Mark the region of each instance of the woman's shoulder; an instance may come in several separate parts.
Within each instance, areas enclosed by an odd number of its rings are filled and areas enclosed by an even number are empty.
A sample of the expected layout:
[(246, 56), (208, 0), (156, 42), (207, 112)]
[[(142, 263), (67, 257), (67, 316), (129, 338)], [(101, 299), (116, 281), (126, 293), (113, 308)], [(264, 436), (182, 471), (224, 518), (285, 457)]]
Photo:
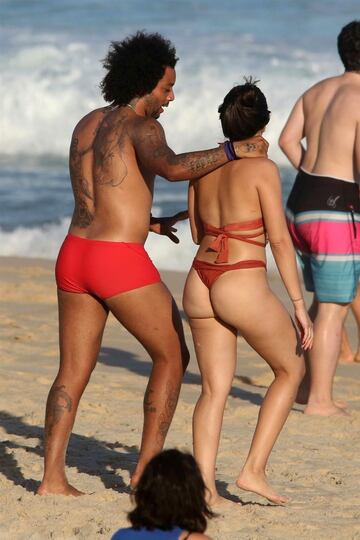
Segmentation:
[(235, 162), (231, 172), (231, 177), (234, 181), (239, 180), (246, 183), (247, 186), (250, 180), (253, 185), (269, 181), (269, 179), (277, 179), (279, 176), (279, 170), (274, 161), (266, 157), (261, 157), (257, 158), (244, 158)]
[(253, 158), (244, 158), (237, 160), (233, 162), (235, 167), (239, 169), (245, 169), (249, 170), (250, 169), (254, 171), (255, 169), (259, 170), (269, 171), (274, 170), (278, 170), (276, 163), (268, 157), (255, 157)]

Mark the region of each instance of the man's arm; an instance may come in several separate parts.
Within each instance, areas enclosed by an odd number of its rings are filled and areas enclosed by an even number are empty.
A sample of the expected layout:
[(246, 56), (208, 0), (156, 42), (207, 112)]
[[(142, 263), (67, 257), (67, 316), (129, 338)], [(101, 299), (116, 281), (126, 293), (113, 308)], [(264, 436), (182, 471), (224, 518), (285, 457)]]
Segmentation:
[(299, 169), (304, 156), (305, 150), (301, 142), (304, 137), (304, 120), (303, 101), (303, 97), (301, 96), (296, 103), (285, 125), (279, 138), (279, 145), (281, 149), (295, 168)]
[[(139, 162), (150, 172), (161, 176), (171, 181), (194, 179), (209, 173), (228, 162), (228, 159), (222, 145), (215, 149), (177, 154), (174, 153), (167, 144), (164, 131), (162, 127), (156, 120), (150, 119), (145, 119), (142, 124), (137, 126), (136, 130), (132, 137), (133, 142)], [(259, 136), (248, 140), (234, 143), (234, 148), (238, 158), (247, 157), (258, 157), (266, 155), (267, 151), (267, 142)]]
[(175, 243), (178, 244), (180, 240), (178, 238), (174, 233), (178, 231), (174, 226), (177, 222), (183, 220), (188, 219), (189, 215), (187, 210), (179, 212), (173, 216), (169, 217), (162, 217), (158, 218), (154, 217), (150, 213), (150, 220), (149, 231), (157, 234), (166, 236)]

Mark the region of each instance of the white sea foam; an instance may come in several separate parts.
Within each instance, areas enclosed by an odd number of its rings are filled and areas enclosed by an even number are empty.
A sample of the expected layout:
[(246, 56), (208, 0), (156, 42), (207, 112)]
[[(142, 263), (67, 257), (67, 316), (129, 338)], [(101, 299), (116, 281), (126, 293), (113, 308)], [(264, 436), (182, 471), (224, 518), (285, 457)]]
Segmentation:
[[(176, 100), (161, 117), (170, 146), (177, 152), (214, 147), (222, 138), (217, 109), (227, 91), (235, 84), (242, 84), (244, 75), (252, 75), (261, 80), (259, 85), (267, 97), (273, 117), (265, 134), (270, 143), (270, 156), (281, 165), (288, 163), (277, 146), (278, 135), (298, 95), (317, 80), (341, 69), (335, 50), (305, 28), (304, 34), (293, 39), (293, 30), (299, 24), (293, 13), (302, 16), (303, 10), (293, 2), (283, 6), (269, 26), (267, 16), (278, 8), (276, 1), (263, 4), (261, 17), (254, 18), (253, 9), (242, 3), (242, 18), (234, 18), (231, 10), (221, 3), (209, 2), (205, 11), (192, 4), (190, 11), (184, 2), (173, 3), (171, 14), (172, 24), (163, 19), (163, 9), (157, 1), (149, 7), (148, 2), (124, 3), (108, 0), (113, 10), (87, 9), (83, 2), (63, 1), (61, 10), (53, 11), (56, 2), (44, 1), (40, 12), (36, 1), (4, 5), (4, 27), (0, 37), (0, 73), (2, 92), (0, 115), (2, 141), (0, 156), (2, 164), (9, 163), (9, 175), (2, 175), (1, 195), (12, 204), (2, 206), (7, 218), (2, 221), (7, 227), (56, 219), (71, 212), (70, 202), (64, 199), (64, 182), (67, 175), (65, 163), (72, 131), (78, 120), (90, 110), (103, 105), (98, 85), (104, 73), (99, 60), (105, 56), (110, 39), (118, 39), (144, 26), (150, 31), (159, 31), (175, 42), (180, 60), (177, 66)], [(10, 231), (0, 230), (0, 254), (55, 258), (69, 224), (69, 217), (54, 223), (31, 228), (17, 227)], [(150, 234), (147, 244), (150, 254), (159, 268), (186, 270), (190, 266), (195, 250), (186, 224), (179, 225), (180, 246), (165, 238)], [(176, 211), (186, 200), (185, 190), (156, 186), (154, 215)], [(42, 201), (48, 212), (39, 215), (39, 204), (30, 207), (34, 201)], [(319, 22), (318, 6), (314, 2), (311, 17)], [(333, 28), (331, 20), (321, 15), (321, 22)], [(326, 39), (334, 32), (329, 30), (325, 34)], [(269, 257), (270, 270), (274, 264)], [(14, 192), (14, 182), (19, 188)]]
[(12, 256), (35, 257), (40, 258), (55, 259), (60, 247), (69, 227), (70, 222), (70, 218), (65, 218), (59, 223), (48, 224), (41, 227), (25, 228), (27, 227), (18, 227), (11, 231), (5, 231), (0, 228), (0, 256)]
[[(29, 35), (25, 43), (19, 41), (12, 47), (10, 57), (0, 57), (0, 66), (2, 85), (5, 90), (1, 105), (1, 124), (5, 138), (0, 153), (14, 156), (18, 154), (66, 156), (72, 130), (79, 119), (91, 109), (104, 105), (98, 86), (103, 74), (99, 60), (105, 53), (105, 42), (103, 52), (86, 42), (54, 40), (54, 36), (35, 36)], [(260, 85), (267, 96), (272, 117), (266, 136), (270, 143), (270, 156), (280, 164), (286, 162), (276, 143), (282, 127), (299, 93), (318, 79), (334, 71), (334, 57), (330, 54), (300, 50), (284, 51), (276, 46), (260, 47), (254, 39), (243, 39), (237, 65), (224, 60), (229, 44), (218, 44), (219, 49), (215, 59), (205, 50), (194, 50), (191, 56), (182, 58), (178, 68), (178, 81), (175, 88), (177, 99), (163, 115), (161, 120), (165, 128), (169, 142), (176, 152), (215, 146), (217, 142), (223, 140), (218, 119), (217, 108), (226, 92), (235, 84), (242, 83), (244, 75), (252, 74), (261, 79)]]

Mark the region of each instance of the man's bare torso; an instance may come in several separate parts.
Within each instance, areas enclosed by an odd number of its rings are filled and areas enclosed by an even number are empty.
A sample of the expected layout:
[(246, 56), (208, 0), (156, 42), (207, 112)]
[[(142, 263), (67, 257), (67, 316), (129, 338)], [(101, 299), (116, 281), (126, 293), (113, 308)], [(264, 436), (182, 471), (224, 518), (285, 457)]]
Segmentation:
[(141, 135), (143, 125), (147, 120), (134, 114), (128, 107), (116, 108), (105, 107), (91, 112), (82, 119), (75, 128), (71, 142), (69, 166), (75, 201), (75, 207), (69, 233), (91, 239), (145, 243), (148, 232), (154, 182), (154, 175), (140, 169), (134, 147), (134, 140)]
[(360, 73), (346, 72), (341, 76), (335, 77), (324, 80), (312, 87), (303, 95), (304, 131), (307, 146), (304, 158), (301, 164), (302, 168), (315, 174), (331, 176), (359, 182), (360, 178)]

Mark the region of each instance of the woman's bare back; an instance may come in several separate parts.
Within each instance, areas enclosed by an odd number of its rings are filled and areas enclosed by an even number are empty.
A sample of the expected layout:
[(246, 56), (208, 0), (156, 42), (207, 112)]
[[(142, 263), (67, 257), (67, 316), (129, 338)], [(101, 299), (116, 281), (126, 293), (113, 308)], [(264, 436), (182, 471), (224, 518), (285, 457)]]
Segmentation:
[[(268, 160), (264, 158), (250, 160), (241, 160), (230, 163), (194, 182), (194, 193), (198, 226), (201, 232), (198, 239), (200, 246), (197, 258), (210, 262), (214, 262), (215, 256), (213, 250), (209, 250), (209, 246), (213, 241), (213, 237), (204, 233), (204, 223), (217, 228), (221, 228), (230, 224), (239, 224), (239, 228), (234, 227), (231, 232), (235, 235), (247, 237), (251, 235), (258, 244), (265, 244), (266, 239), (263, 226), (259, 220), (263, 218), (257, 186), (261, 175), (263, 162)], [(265, 261), (265, 251), (263, 246), (239, 240), (229, 238), (229, 263), (244, 259), (255, 259)], [(242, 225), (255, 221), (254, 225), (247, 226), (245, 231)]]

